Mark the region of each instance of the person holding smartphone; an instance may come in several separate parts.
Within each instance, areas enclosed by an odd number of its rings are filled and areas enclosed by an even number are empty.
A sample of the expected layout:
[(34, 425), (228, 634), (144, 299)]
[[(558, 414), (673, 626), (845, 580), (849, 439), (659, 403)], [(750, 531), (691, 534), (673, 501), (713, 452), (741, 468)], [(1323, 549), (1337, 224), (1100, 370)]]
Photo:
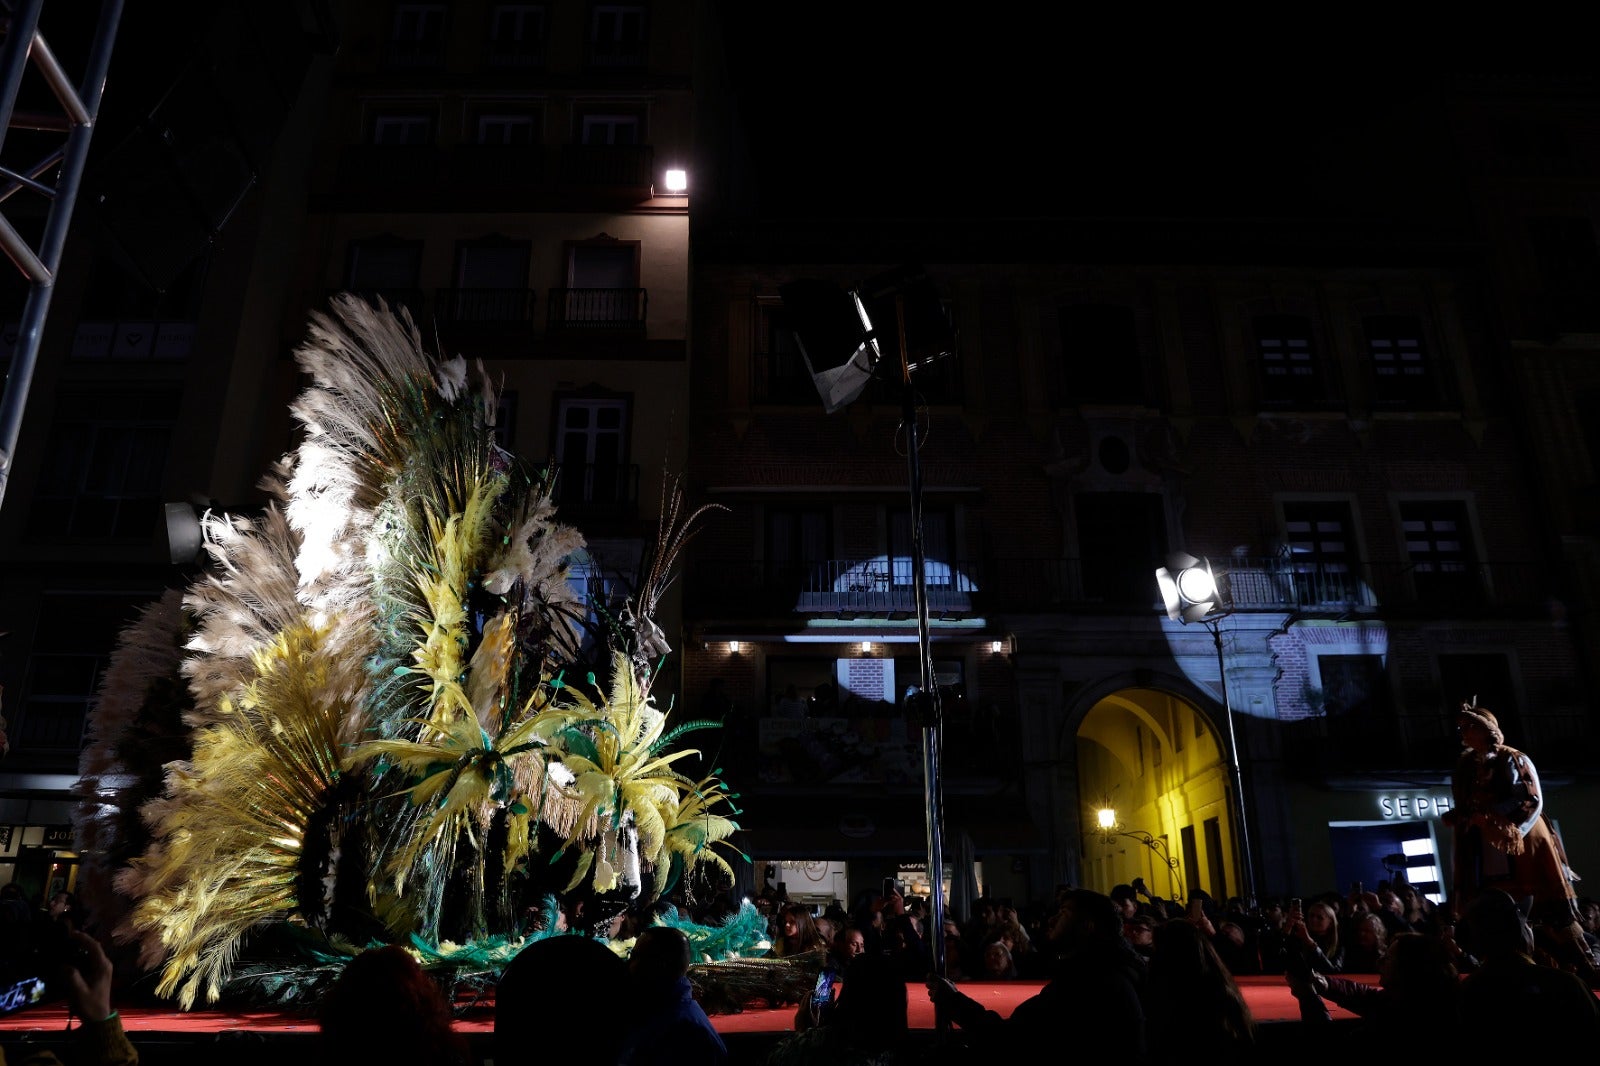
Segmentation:
[[(79, 1022), (73, 1033), (68, 1059), (72, 1066), (137, 1066), (140, 1057), (124, 1032), (119, 1013), (112, 1008), (113, 965), (100, 944), (92, 937), (80, 930), (67, 932), (64, 942), (71, 951), (71, 961), (57, 960), (55, 973), (50, 976), (58, 980), (72, 1014)], [(50, 1051), (29, 1050), (25, 1066), (59, 1066), (60, 1060)], [(8, 1056), (0, 1046), (0, 1066), (6, 1066)]]

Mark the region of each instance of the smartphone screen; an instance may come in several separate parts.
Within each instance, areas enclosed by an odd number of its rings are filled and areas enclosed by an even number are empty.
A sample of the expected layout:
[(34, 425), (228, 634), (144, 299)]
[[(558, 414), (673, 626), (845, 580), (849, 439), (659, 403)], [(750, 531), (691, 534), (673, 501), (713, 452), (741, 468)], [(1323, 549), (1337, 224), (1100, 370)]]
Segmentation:
[(819, 975), (812, 994), (812, 1003), (819, 1007), (830, 1005), (832, 1001), (834, 976), (830, 970), (823, 970)]
[(43, 979), (36, 977), (28, 977), (0, 990), (0, 1015), (8, 1014), (40, 1002), (46, 997), (46, 986)]

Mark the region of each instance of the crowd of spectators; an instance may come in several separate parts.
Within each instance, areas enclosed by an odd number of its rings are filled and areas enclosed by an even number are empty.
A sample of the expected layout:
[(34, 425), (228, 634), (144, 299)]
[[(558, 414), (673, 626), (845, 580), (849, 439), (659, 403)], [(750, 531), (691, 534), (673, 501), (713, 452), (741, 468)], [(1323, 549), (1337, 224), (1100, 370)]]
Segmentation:
[[(1581, 967), (1570, 964), (1520, 902), (1496, 890), (1485, 891), (1457, 918), (1402, 881), (1300, 898), (1217, 901), (1198, 891), (1184, 904), (1153, 897), (1139, 880), (1104, 893), (1061, 885), (1049, 905), (1020, 912), (1006, 900), (979, 898), (969, 913), (944, 915), (944, 971), (936, 974), (927, 899), (893, 892), (863, 895), (851, 911), (836, 903), (819, 912), (792, 900), (768, 907), (773, 957), (818, 952), (823, 970), (816, 994), (795, 1005), (793, 1031), (773, 1044), (763, 1066), (823, 1064), (905, 1066), (980, 1061), (992, 1054), (1024, 1055), (1070, 1034), (1110, 1033), (1126, 1063), (1165, 1061), (1182, 1051), (1219, 1064), (1257, 1061), (1259, 1029), (1235, 978), (1270, 974), (1297, 998), (1302, 1022), (1326, 1033), (1307, 1044), (1309, 1058), (1343, 1062), (1366, 1048), (1396, 1053), (1511, 1052), (1532, 1033), (1564, 1046), (1583, 1047), (1600, 1034), (1600, 1005)], [(589, 936), (558, 936), (534, 942), (506, 970), (496, 994), (495, 1059), (516, 1062), (523, 1047), (599, 1063), (718, 1066), (730, 1062), (727, 1047), (692, 994), (689, 940), (675, 928), (644, 924), (628, 961)], [(406, 949), (391, 947), (367, 951), (347, 966), (319, 1010), (321, 1051), (329, 1063), (371, 1058), (395, 1066), (471, 1066), (472, 1057), (441, 991)], [(30, 911), (29, 935), (62, 926), (83, 955), (65, 995), (82, 1024), (78, 1060), (84, 1066), (131, 1066), (138, 1061), (110, 1004), (110, 968), (98, 943), (72, 928), (80, 919), (68, 896)], [(1005, 1017), (988, 1007), (976, 983), (1029, 979), (1043, 984)], [(915, 1039), (908, 1024), (907, 986), (923, 985), (943, 1024), (937, 1040)], [(1600, 903), (1586, 897), (1579, 906), (1591, 949), (1600, 946)], [(589, 1012), (598, 996), (611, 1002), (613, 1025), (562, 1025)], [(1327, 1026), (1338, 1008), (1357, 1016), (1353, 1025)]]

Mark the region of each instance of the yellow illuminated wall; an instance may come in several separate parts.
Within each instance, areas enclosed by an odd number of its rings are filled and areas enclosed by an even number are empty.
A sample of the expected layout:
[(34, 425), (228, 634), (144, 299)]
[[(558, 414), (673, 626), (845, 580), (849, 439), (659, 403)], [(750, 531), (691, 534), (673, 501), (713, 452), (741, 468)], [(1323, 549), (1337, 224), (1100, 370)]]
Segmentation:
[[(1080, 815), (1085, 830), (1081, 858), (1085, 886), (1102, 892), (1140, 876), (1154, 895), (1186, 900), (1189, 885), (1198, 885), (1214, 896), (1239, 893), (1241, 885), (1228, 794), (1228, 776), (1222, 741), (1205, 717), (1189, 703), (1167, 693), (1146, 689), (1124, 689), (1099, 701), (1085, 717), (1076, 735)], [(1160, 838), (1180, 868), (1171, 871), (1161, 853), (1126, 835), (1105, 839), (1097, 829), (1096, 811), (1111, 806), (1123, 830)], [(1216, 819), (1221, 831), (1221, 855), (1212, 855), (1204, 828), (1208, 819)], [(1185, 855), (1183, 828), (1193, 827), (1194, 855)]]

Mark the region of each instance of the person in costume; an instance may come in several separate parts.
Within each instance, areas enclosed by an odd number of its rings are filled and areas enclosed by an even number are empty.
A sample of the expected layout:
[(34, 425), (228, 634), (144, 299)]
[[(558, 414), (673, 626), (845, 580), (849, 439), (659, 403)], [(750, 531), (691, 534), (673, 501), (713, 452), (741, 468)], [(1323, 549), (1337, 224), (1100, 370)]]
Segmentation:
[(1485, 889), (1501, 889), (1526, 908), (1530, 920), (1541, 925), (1552, 941), (1567, 950), (1561, 962), (1577, 967), (1594, 983), (1595, 964), (1583, 949), (1582, 931), (1572, 881), (1576, 878), (1567, 863), (1564, 848), (1545, 815), (1542, 790), (1535, 765), (1526, 754), (1507, 745), (1494, 713), (1473, 703), (1463, 703), (1456, 720), (1463, 750), (1452, 779), (1453, 809), (1443, 817), (1455, 832), (1453, 907), (1459, 917)]

